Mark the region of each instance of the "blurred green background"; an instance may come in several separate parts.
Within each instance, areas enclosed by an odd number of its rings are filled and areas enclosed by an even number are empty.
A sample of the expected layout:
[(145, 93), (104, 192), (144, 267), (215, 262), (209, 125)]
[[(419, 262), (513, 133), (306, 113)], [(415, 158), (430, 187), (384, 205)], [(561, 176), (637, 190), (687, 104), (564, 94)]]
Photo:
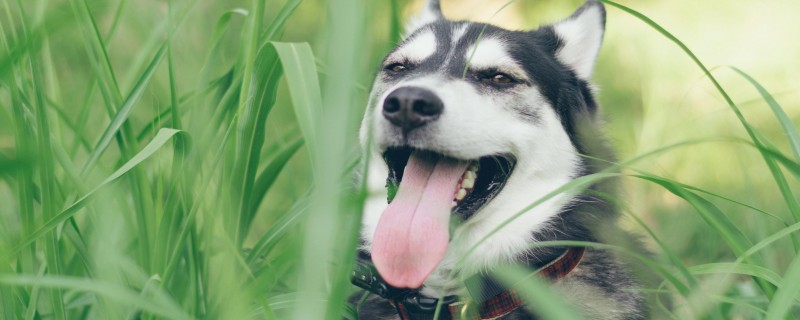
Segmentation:
[[(314, 181), (314, 158), (298, 141), (309, 141), (290, 91), (298, 82), (282, 79), (277, 86), (276, 102), (263, 128), (264, 146), (254, 170), (274, 174), (275, 181), (262, 196), (251, 209), (253, 221), (240, 244), (227, 226), (236, 218), (238, 156), (248, 100), (236, 97), (251, 65), (255, 84), (261, 84), (254, 56), (247, 54), (250, 27), (262, 33), (285, 12), (290, 14), (271, 39), (259, 38), (259, 46), (269, 40), (309, 43), (315, 57), (303, 65), (318, 73), (325, 110), (316, 116), (317, 124), (341, 135), (322, 139), (321, 144), (342, 150), (341, 163), (352, 163), (358, 159), (357, 128), (372, 79), (384, 54), (399, 41), (398, 24), (420, 9), (422, 1), (274, 1), (138, 0), (128, 1), (0, 0), (0, 24), (3, 33), (0, 61), (0, 266), (3, 316), (59, 317), (57, 296), (63, 297), (66, 318), (167, 317), (174, 308), (195, 317), (303, 318), (295, 295), (308, 272), (309, 242), (330, 242), (335, 256), (343, 254), (355, 239), (309, 238), (310, 224), (287, 222), (287, 217), (321, 198), (310, 189)], [(745, 142), (750, 140), (735, 114), (703, 73), (681, 49), (640, 20), (616, 8), (608, 7), (606, 34), (594, 76), (608, 136), (622, 161), (679, 142), (700, 141), (650, 156), (624, 169), (628, 174), (641, 170), (752, 206), (774, 216), (716, 197), (708, 197), (754, 244), (796, 221), (758, 150)], [(800, 118), (800, 19), (800, 2), (792, 0), (752, 1), (672, 1), (619, 1), (655, 21), (687, 45), (709, 67), (752, 126), (785, 155), (792, 154), (789, 137), (764, 99), (749, 82), (726, 66), (736, 66), (760, 82), (780, 104), (795, 128)], [(705, 222), (690, 204), (659, 185), (626, 177), (620, 198), (630, 214), (640, 218), (686, 267), (737, 259), (717, 228)], [(442, 0), (447, 18), (484, 21), (513, 29), (529, 29), (567, 17), (582, 1), (516, 1), (495, 14), (508, 0)], [(182, 170), (173, 167), (179, 160), (166, 150), (156, 153), (92, 201), (96, 202), (32, 239), (33, 245), (24, 240), (130, 160), (164, 127), (184, 129), (195, 150), (206, 150)], [(131, 135), (116, 136), (94, 166), (82, 173), (120, 103), (109, 103), (97, 85), (113, 88), (101, 55), (104, 50), (123, 98), (135, 87), (163, 43), (170, 43), (169, 61), (161, 60), (122, 127)], [(755, 293), (750, 277), (738, 276), (718, 293), (743, 304), (717, 299), (691, 311), (676, 311), (680, 316), (762, 318), (748, 303), (766, 309), (767, 299)], [(763, 251), (763, 267), (782, 276), (798, 250), (784, 237)], [(358, 202), (336, 193), (343, 203), (330, 209), (344, 222), (327, 226), (352, 236)], [(339, 301), (351, 290), (341, 274), (322, 287), (340, 288), (330, 301)], [(159, 314), (132, 301), (138, 294), (152, 302), (170, 296)], [(17, 276), (39, 274), (88, 280), (75, 286), (57, 285), (62, 278), (27, 279)], [(51, 142), (42, 146), (39, 106), (46, 110)], [(669, 264), (658, 244), (649, 236), (643, 237), (661, 262)], [(647, 233), (627, 214), (621, 223), (639, 234)], [(140, 243), (143, 222), (159, 236)], [(38, 150), (56, 150), (43, 161), (41, 152), (21, 152), (22, 145)], [(103, 281), (119, 285), (109, 293), (93, 286)], [(349, 92), (337, 97), (334, 84), (341, 79)], [(798, 190), (798, 176), (787, 173), (789, 189)], [(180, 102), (181, 122), (174, 122), (173, 100)], [(251, 256), (249, 249), (269, 243), (260, 256)], [(327, 125), (333, 113), (350, 120)], [(39, 287), (64, 289), (46, 297)], [(720, 279), (699, 277), (701, 288)], [(253, 28), (257, 10), (263, 10), (262, 22)], [(190, 225), (188, 238), (172, 238)], [(99, 34), (103, 48), (88, 44)], [(56, 190), (48, 194), (42, 187), (50, 182)], [(275, 160), (281, 152), (288, 152), (284, 163)], [(127, 288), (135, 295), (120, 298)], [(188, 267), (201, 260), (206, 267)], [(169, 265), (173, 251), (179, 258)]]

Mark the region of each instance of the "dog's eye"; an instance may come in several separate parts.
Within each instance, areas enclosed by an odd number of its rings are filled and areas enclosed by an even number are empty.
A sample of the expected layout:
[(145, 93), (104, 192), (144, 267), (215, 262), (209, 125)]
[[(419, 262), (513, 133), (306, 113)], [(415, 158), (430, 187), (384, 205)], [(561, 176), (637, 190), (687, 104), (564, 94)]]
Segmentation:
[(496, 73), (489, 78), (490, 81), (495, 84), (510, 84), (514, 82), (515, 80), (509, 76), (505, 74), (501, 73)]
[(384, 69), (395, 73), (399, 73), (403, 72), (408, 71), (408, 67), (401, 63), (393, 63), (386, 66)]
[(482, 72), (477, 72), (475, 75), (478, 80), (487, 84), (493, 86), (500, 88), (510, 87), (520, 82), (520, 81), (509, 75), (504, 73), (492, 70), (487, 70)]

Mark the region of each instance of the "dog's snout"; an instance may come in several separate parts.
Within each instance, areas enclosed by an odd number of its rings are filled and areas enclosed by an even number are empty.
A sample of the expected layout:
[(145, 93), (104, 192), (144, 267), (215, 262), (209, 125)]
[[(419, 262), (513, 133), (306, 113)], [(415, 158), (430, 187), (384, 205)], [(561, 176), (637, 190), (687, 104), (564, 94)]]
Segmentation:
[(429, 122), (436, 120), (442, 112), (444, 107), (442, 101), (436, 94), (429, 90), (416, 87), (402, 87), (389, 94), (385, 100), (383, 106), (383, 114), (385, 118), (395, 125), (402, 128), (407, 131), (421, 126)]

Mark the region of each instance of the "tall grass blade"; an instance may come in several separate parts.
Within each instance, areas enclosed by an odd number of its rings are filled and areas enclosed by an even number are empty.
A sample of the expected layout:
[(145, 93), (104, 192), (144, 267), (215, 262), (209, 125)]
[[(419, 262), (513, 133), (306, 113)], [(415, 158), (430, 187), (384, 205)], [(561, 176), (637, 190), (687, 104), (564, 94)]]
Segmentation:
[[(245, 17), (249, 14), (246, 9), (236, 8), (224, 12), (217, 20), (210, 38), (210, 49), (205, 58), (202, 65), (199, 80), (201, 84), (209, 80), (210, 78), (211, 67), (216, 64), (216, 62), (220, 57), (222, 42), (234, 15), (240, 15)], [(210, 85), (209, 88), (219, 87), (217, 85)], [(224, 80), (224, 76), (219, 79)], [(217, 81), (211, 81), (215, 83)]]
[[(33, 131), (35, 127), (34, 120), (27, 115), (31, 112), (29, 103), (24, 103), (24, 98), (21, 90), (20, 77), (22, 73), (16, 63), (22, 56), (23, 49), (28, 49), (27, 44), (32, 42), (30, 36), (27, 41), (17, 47), (22, 51), (14, 56), (18, 58), (8, 60), (7, 71), (0, 66), (0, 78), (8, 89), (15, 127), (14, 133), (15, 151), (18, 157), (22, 159), (28, 158), (33, 159), (36, 155), (36, 143)], [(21, 167), (15, 174), (16, 181), (18, 214), (22, 232), (27, 235), (36, 228), (35, 217), (36, 216), (34, 199), (36, 195), (34, 182), (35, 172), (33, 167)], [(31, 242), (29, 246), (24, 246), (18, 256), (16, 269), (22, 272), (35, 273), (39, 268), (43, 273), (43, 268), (38, 267), (37, 248), (36, 243)], [(27, 309), (29, 314), (35, 312), (38, 306), (36, 302), (38, 295), (31, 298), (28, 293), (21, 290), (17, 295), (22, 305), (21, 309)], [(4, 1), (5, 10), (8, 17), (12, 21), (8, 2)], [(33, 288), (32, 291), (38, 292), (38, 288)], [(11, 261), (7, 258), (0, 261)], [(10, 267), (10, 262), (4, 265)], [(3, 253), (10, 256), (11, 253)]]
[(800, 231), (800, 222), (799, 222), (792, 225), (785, 227), (766, 238), (760, 241), (751, 247), (737, 258), (737, 264), (747, 260), (750, 257), (762, 250), (768, 247), (775, 242), (789, 236), (793, 235), (795, 232)]
[(125, 303), (129, 304), (146, 311), (158, 315), (171, 319), (194, 319), (190, 315), (186, 314), (181, 308), (167, 297), (163, 295), (158, 295), (149, 299), (142, 296), (137, 292), (118, 285), (80, 278), (76, 278), (60, 276), (35, 276), (20, 274), (9, 275), (7, 274), (0, 274), (0, 283), (11, 286), (37, 286), (90, 292), (104, 296)]
[[(252, 88), (250, 83), (253, 79), (253, 69), (258, 61), (258, 57), (259, 43), (258, 39), (264, 12), (264, 1), (253, 1), (248, 14), (247, 22), (242, 41), (242, 52), (244, 64), (242, 67), (241, 73), (243, 76), (239, 94), (240, 100), (237, 114), (242, 115), (248, 101), (252, 98), (251, 93)], [(243, 121), (248, 119), (243, 116), (239, 119)]]
[(291, 227), (296, 226), (299, 222), (303, 214), (307, 213), (309, 205), (309, 199), (307, 196), (301, 198), (296, 204), (267, 230), (254, 247), (248, 256), (247, 259), (248, 264), (252, 264), (257, 258), (265, 256), (270, 253), (272, 248), (276, 246), (279, 240), (289, 231)]
[(287, 43), (273, 42), (274, 49), (279, 56), (285, 72), (287, 81), (292, 85), (289, 89), (296, 116), (307, 147), (312, 154), (314, 160), (313, 152), (317, 151), (317, 129), (320, 119), (316, 119), (322, 114), (322, 100), (320, 93), (319, 81), (312, 51), (309, 45), (305, 43)]
[(796, 255), (783, 277), (781, 285), (777, 290), (769, 305), (766, 318), (768, 320), (772, 320), (785, 319), (791, 308), (798, 304), (796, 300), (800, 291), (800, 255)]
[[(304, 220), (301, 260), (302, 268), (296, 275), (298, 279), (298, 291), (313, 303), (295, 303), (291, 316), (297, 319), (340, 319), (347, 296), (351, 288), (349, 277), (354, 261), (363, 202), (350, 188), (343, 188), (342, 175), (352, 161), (349, 146), (357, 146), (352, 134), (362, 113), (361, 100), (356, 98), (358, 78), (364, 61), (365, 35), (365, 2), (361, 0), (341, 2), (328, 2), (327, 7), (329, 20), (325, 28), (327, 45), (323, 61), (329, 67), (328, 74), (323, 83), (321, 101), (316, 117), (305, 120), (315, 125), (315, 137), (309, 140), (303, 131), (310, 153), (314, 187), (312, 191), (309, 210)], [(296, 57), (304, 57), (298, 48), (292, 48)], [(328, 283), (327, 288), (320, 288), (320, 283)], [(314, 104), (316, 97), (308, 103)], [(327, 261), (323, 265), (318, 261)]]
[(772, 148), (766, 148), (762, 151), (766, 154), (774, 158), (777, 162), (781, 164), (793, 174), (800, 179), (800, 163), (796, 162), (796, 161), (789, 158), (781, 152), (776, 150)]
[(276, 40), (275, 38), (278, 33), (284, 26), (289, 17), (292, 15), (299, 6), (303, 0), (288, 0), (284, 5), (261, 36), (262, 46), (271, 41)]
[(250, 208), (250, 212), (255, 212), (274, 183), (278, 176), (294, 154), (300, 149), (304, 142), (301, 138), (297, 138), (281, 148), (281, 149), (274, 153), (275, 155), (269, 161), (266, 166), (258, 176), (255, 181), (253, 192), (252, 202)]
[(112, 140), (129, 117), (134, 108), (139, 101), (146, 87), (149, 83), (166, 54), (166, 43), (158, 51), (148, 67), (139, 79), (129, 95), (124, 101), (121, 107), (114, 116), (111, 122), (106, 128), (95, 146), (89, 158), (82, 169), (82, 175), (87, 174), (94, 166), (96, 162), (104, 152), (110, 144)]
[[(277, 175), (277, 172), (268, 171), (262, 172), (263, 181), (254, 181), (264, 137), (266, 119), (276, 99), (277, 81), (282, 71), (290, 84), (289, 91), (300, 127), (309, 150), (316, 150), (314, 145), (316, 138), (314, 115), (319, 114), (321, 102), (319, 86), (313, 56), (309, 44), (284, 43), (270, 42), (260, 50), (258, 69), (265, 78), (256, 77), (253, 83), (257, 85), (258, 91), (253, 104), (248, 104), (243, 117), (252, 117), (256, 122), (242, 121), (246, 126), (242, 128), (243, 137), (240, 141), (246, 153), (239, 156), (242, 166), (237, 172), (243, 182), (241, 197), (242, 204), (237, 231), (239, 241), (242, 241), (252, 221), (256, 209), (264, 194), (257, 187), (264, 188), (269, 181), (269, 175)], [(280, 167), (269, 167), (264, 170), (276, 170)]]
[[(44, 71), (42, 69), (42, 62), (48, 58), (36, 55), (30, 55), (27, 62), (30, 72), (32, 83), (34, 117), (36, 124), (36, 145), (38, 161), (38, 170), (41, 210), (42, 219), (48, 219), (55, 215), (58, 209), (57, 205), (60, 201), (56, 188), (56, 177), (53, 151), (53, 140), (51, 134), (51, 127), (45, 95)], [(45, 260), (47, 265), (47, 273), (52, 274), (61, 274), (63, 269), (62, 255), (58, 248), (58, 239), (55, 233), (48, 233), (43, 235)], [(51, 310), (55, 319), (66, 319), (63, 296), (62, 291), (53, 287), (48, 293)], [(23, 37), (27, 47), (32, 47), (28, 32), (30, 24), (28, 16), (25, 12), (22, 3), (18, 1), (17, 5), (22, 23)], [(43, 41), (46, 48), (48, 40), (46, 36)]]
[(627, 212), (629, 217), (633, 218), (640, 227), (645, 230), (650, 237), (658, 246), (661, 250), (678, 270), (688, 283), (689, 287), (694, 288), (697, 286), (697, 282), (676, 253), (659, 237), (655, 233), (640, 217), (632, 213), (630, 209), (626, 207), (624, 203), (612, 195), (610, 194), (587, 190), (587, 193), (592, 194), (596, 194), (606, 200), (615, 203), (617, 207), (624, 208), (623, 212)]
[(779, 288), (783, 285), (780, 275), (769, 269), (758, 265), (735, 263), (709, 263), (690, 267), (689, 270), (694, 274), (731, 274), (746, 275), (763, 279), (769, 282)]
[(736, 67), (730, 67), (731, 69), (743, 77), (754, 86), (759, 93), (766, 102), (773, 112), (784, 130), (784, 131), (788, 138), (796, 161), (800, 162), (800, 133), (791, 118), (786, 113), (776, 100), (762, 85), (749, 75)]
[(43, 235), (53, 230), (64, 221), (71, 217), (81, 209), (86, 206), (93, 196), (98, 192), (130, 171), (159, 150), (172, 138), (182, 132), (179, 130), (167, 128), (162, 128), (150, 142), (143, 149), (97, 186), (56, 215), (44, 222), (39, 229), (25, 236), (8, 254), (12, 254), (17, 252)]
[(0, 154), (0, 175), (5, 175), (22, 171), (31, 168), (35, 163), (35, 159), (25, 159), (11, 158), (4, 155)]
[(550, 285), (538, 278), (535, 272), (519, 267), (507, 266), (492, 272), (493, 277), (497, 279), (505, 286), (512, 289), (522, 298), (528, 303), (524, 307), (543, 319), (576, 320), (585, 319), (574, 308), (566, 304), (564, 298), (552, 290)]
[(242, 91), (254, 96), (246, 99), (244, 109), (240, 117), (237, 138), (237, 151), (234, 170), (234, 180), (237, 185), (234, 188), (238, 202), (237, 219), (234, 226), (233, 233), (238, 245), (243, 242), (255, 213), (251, 211), (253, 189), (265, 137), (267, 119), (276, 101), (278, 84), (283, 71), (277, 54), (270, 45), (260, 50), (252, 75), (246, 73), (245, 78), (253, 78), (244, 82), (252, 87)]
[[(218, 168), (222, 159), (224, 149), (234, 128), (235, 118), (228, 126), (223, 136), (220, 140), (219, 146), (215, 155), (209, 167), (210, 171), (206, 176), (199, 184), (201, 186), (200, 190), (205, 190), (209, 188), (209, 184), (214, 180), (212, 178), (214, 173)], [(184, 243), (188, 237), (190, 237), (194, 231), (192, 223), (195, 221), (195, 217), (200, 209), (202, 202), (198, 201), (192, 205), (182, 226), (180, 226), (179, 234), (175, 241), (178, 243)], [(171, 254), (167, 260), (167, 264), (164, 270), (165, 279), (171, 279), (174, 272), (175, 274), (180, 258), (180, 246), (175, 246)], [(198, 252), (193, 252), (193, 256), (198, 256)], [(192, 250), (197, 250), (194, 246)], [(203, 194), (201, 192), (199, 196)]]

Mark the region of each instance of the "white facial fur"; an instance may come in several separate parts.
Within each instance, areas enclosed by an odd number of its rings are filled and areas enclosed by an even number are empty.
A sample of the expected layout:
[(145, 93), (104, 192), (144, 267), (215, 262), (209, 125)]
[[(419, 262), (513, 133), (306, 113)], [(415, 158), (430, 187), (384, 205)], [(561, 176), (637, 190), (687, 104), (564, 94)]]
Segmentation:
[(436, 38), (432, 30), (425, 30), (415, 35), (410, 39), (409, 39), (407, 44), (395, 51), (386, 61), (399, 62), (420, 62), (434, 54), (437, 47), (436, 44)]

